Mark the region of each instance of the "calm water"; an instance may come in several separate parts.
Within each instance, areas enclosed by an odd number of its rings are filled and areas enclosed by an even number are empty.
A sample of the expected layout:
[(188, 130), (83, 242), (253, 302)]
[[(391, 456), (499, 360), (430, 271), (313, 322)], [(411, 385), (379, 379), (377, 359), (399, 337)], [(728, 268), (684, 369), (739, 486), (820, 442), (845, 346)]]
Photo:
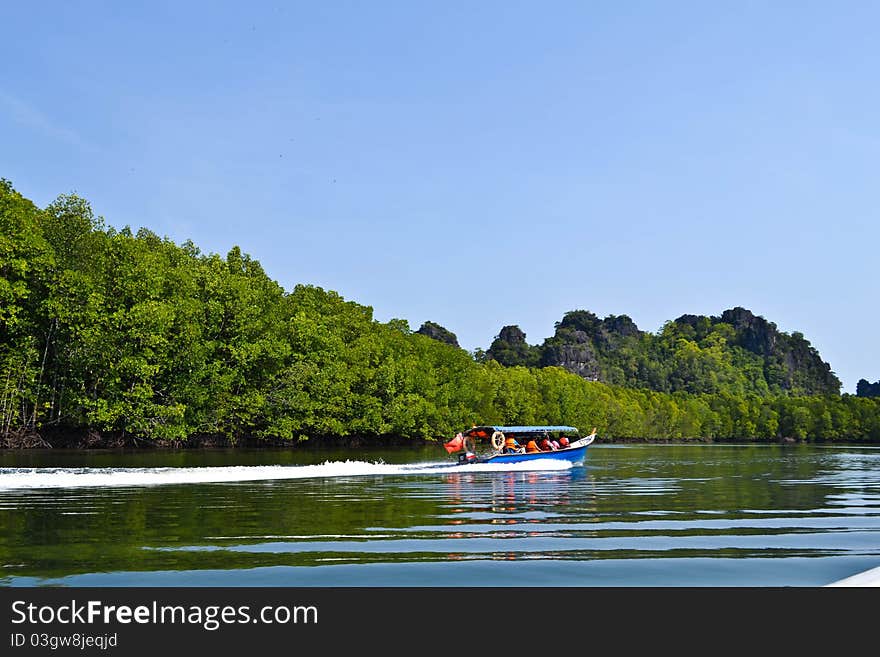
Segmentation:
[(483, 469), (425, 468), (423, 464), (450, 462), (440, 447), (358, 452), (273, 451), (119, 452), (0, 452), (0, 585), (166, 586), (820, 586), (880, 565), (880, 449), (866, 447), (618, 445), (591, 446), (585, 466), (528, 471), (518, 466), (477, 466)]

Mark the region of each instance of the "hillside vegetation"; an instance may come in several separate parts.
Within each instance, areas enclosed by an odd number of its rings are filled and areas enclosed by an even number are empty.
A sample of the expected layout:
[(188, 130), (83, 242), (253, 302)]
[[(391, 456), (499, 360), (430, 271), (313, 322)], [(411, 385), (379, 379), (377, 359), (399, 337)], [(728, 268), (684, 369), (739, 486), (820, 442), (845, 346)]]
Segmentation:
[(503, 327), (485, 355), (507, 366), (559, 366), (590, 380), (658, 391), (716, 394), (726, 392), (737, 395), (839, 395), (841, 382), (801, 333), (781, 333), (775, 325), (745, 309), (737, 307), (723, 312), (720, 317), (685, 315), (667, 323), (657, 335), (641, 331), (628, 316), (611, 316), (601, 319), (591, 312), (582, 310), (568, 312), (556, 326), (555, 334), (539, 346), (529, 346), (522, 331), (516, 326)]
[(775, 439), (880, 441), (880, 399), (838, 394), (840, 383), (802, 335), (786, 335), (747, 311), (737, 308), (717, 318), (678, 318), (656, 335), (641, 332), (626, 317), (599, 319), (585, 310), (568, 313), (541, 348), (530, 347), (508, 326), (485, 353), (472, 354), (458, 347), (454, 334), (430, 321), (414, 332), (405, 320), (375, 321), (371, 307), (346, 300), (336, 292), (304, 284), (287, 291), (269, 277), (256, 260), (234, 247), (224, 256), (203, 253), (192, 243), (176, 244), (148, 230), (112, 229), (77, 195), (62, 195), (46, 208), (38, 208), (4, 180), (0, 184), (0, 446), (58, 445), (60, 436), (78, 436), (78, 445), (175, 444), (210, 437), (229, 441), (376, 438), (412, 439), (445, 437), (473, 423), (570, 424), (584, 428), (598, 427), (602, 438), (695, 439)]

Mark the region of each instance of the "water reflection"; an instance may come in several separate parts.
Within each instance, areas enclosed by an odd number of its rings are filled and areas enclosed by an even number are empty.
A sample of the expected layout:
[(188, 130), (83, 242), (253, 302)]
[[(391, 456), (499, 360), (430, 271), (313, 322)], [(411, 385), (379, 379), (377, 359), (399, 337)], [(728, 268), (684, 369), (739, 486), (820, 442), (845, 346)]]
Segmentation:
[[(880, 451), (762, 446), (647, 446), (592, 448), (586, 466), (568, 470), (534, 471), (404, 473), (388, 467), (371, 476), (337, 476), (149, 486), (0, 490), (0, 584), (75, 583), (102, 573), (117, 574), (121, 584), (177, 573), (188, 582), (200, 571), (219, 573), (226, 584), (253, 584), (261, 569), (276, 568), (319, 585), (337, 585), (368, 580), (367, 571), (349, 568), (382, 566), (390, 583), (405, 574), (409, 583), (431, 585), (451, 584), (443, 563), (482, 564), (470, 585), (510, 583), (510, 573), (487, 566), (495, 562), (542, 562), (538, 584), (565, 578), (568, 583), (590, 584), (597, 571), (611, 583), (640, 570), (633, 564), (662, 560), (673, 574), (654, 575), (667, 584), (695, 585), (695, 564), (736, 562), (737, 584), (750, 584), (746, 562), (771, 559), (780, 567), (796, 567), (819, 583), (830, 581), (843, 562), (880, 560)], [(227, 467), (233, 465), (318, 465), (334, 459), (332, 453), (308, 454), (297, 464), (291, 451), (274, 456), (268, 452), (168, 455), (180, 467)], [(157, 454), (103, 454), (45, 456), (49, 467), (163, 467)], [(376, 463), (425, 463), (424, 450), (368, 455)], [(6, 468), (41, 467), (36, 455), (3, 453), (0, 462)], [(804, 575), (791, 575), (791, 582), (803, 581)], [(303, 575), (303, 569), (317, 569), (318, 574)]]

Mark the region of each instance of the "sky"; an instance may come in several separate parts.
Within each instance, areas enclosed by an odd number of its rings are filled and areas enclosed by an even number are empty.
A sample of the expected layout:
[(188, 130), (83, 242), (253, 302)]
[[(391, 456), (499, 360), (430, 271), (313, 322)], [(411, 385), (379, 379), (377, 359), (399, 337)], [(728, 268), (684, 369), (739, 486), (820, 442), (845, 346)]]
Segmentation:
[(504, 325), (517, 324), (532, 345), (542, 343), (568, 310), (584, 309), (601, 316), (628, 314), (642, 330), (653, 332), (682, 314), (716, 315), (742, 305), (788, 332), (801, 331), (852, 393), (859, 379), (880, 380), (877, 253), (880, 242), (880, 4), (870, 2), (748, 1), (464, 2), (252, 2), (73, 2), (7, 3), (0, 49), (0, 175), (42, 208), (61, 194), (78, 193), (110, 227), (145, 227), (178, 243), (191, 239), (203, 252), (225, 254), (236, 244), (288, 291), (300, 283), (320, 286), (373, 309), (376, 320), (406, 319), (413, 330), (430, 320), (454, 332), (465, 349), (487, 348)]

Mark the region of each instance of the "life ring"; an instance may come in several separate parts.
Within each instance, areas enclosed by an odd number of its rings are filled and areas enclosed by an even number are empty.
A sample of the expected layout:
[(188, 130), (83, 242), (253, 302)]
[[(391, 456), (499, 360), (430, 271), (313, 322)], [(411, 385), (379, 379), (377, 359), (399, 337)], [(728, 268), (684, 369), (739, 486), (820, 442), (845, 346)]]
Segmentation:
[(495, 431), (491, 437), (491, 442), (493, 447), (496, 451), (500, 451), (503, 447), (505, 443), (505, 438), (504, 434), (500, 431)]
[(472, 453), (476, 453), (476, 441), (473, 437), (469, 436), (464, 438), (463, 445), (466, 452)]

